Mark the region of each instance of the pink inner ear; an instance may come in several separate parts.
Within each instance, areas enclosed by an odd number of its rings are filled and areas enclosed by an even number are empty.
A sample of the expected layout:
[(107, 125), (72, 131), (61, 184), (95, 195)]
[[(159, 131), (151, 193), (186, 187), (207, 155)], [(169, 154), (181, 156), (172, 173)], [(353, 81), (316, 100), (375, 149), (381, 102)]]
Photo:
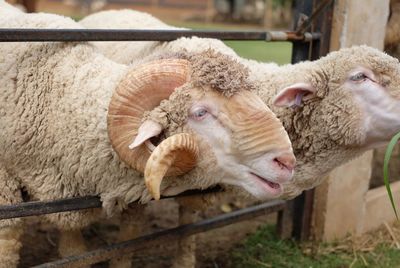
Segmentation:
[(305, 83), (296, 83), (284, 89), (276, 95), (273, 101), (273, 104), (278, 107), (288, 107), (297, 106), (301, 105), (303, 98), (304, 97), (315, 93), (315, 89), (309, 84)]
[(149, 139), (158, 135), (162, 132), (162, 127), (160, 124), (150, 120), (146, 120), (148, 121), (143, 122), (141, 126), (139, 127), (137, 136), (136, 136), (134, 140), (129, 146), (130, 149), (133, 149), (139, 146)]

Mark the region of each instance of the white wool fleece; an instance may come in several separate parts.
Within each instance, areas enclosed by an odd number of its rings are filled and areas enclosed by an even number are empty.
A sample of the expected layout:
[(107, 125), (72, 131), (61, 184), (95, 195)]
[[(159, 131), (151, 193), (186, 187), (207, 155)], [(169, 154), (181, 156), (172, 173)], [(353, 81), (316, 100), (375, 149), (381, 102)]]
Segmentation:
[[(26, 43), (0, 43), (1, 68), (0, 86), (3, 90), (0, 96), (0, 125), (6, 126), (0, 136), (0, 171), (7, 175), (9, 181), (18, 180), (18, 184), (26, 190), (30, 200), (51, 200), (76, 196), (100, 195), (106, 214), (112, 214), (126, 207), (129, 203), (137, 201), (148, 202), (151, 198), (144, 184), (143, 176), (126, 165), (120, 160), (109, 141), (107, 127), (107, 111), (112, 94), (129, 69), (126, 65), (115, 63), (96, 51), (94, 47), (88, 43), (30, 42)], [(215, 158), (206, 143), (200, 141), (199, 146), (202, 152), (196, 168), (177, 179), (167, 178), (163, 181), (162, 191), (169, 186), (202, 189), (218, 183), (217, 167)], [(77, 24), (70, 19), (48, 14), (30, 14), (0, 11), (0, 26), (6, 28), (78, 28)], [(95, 209), (83, 212), (71, 212), (44, 216), (61, 228), (73, 229), (82, 227), (97, 219), (100, 215)], [(11, 188), (5, 195), (11, 194)]]

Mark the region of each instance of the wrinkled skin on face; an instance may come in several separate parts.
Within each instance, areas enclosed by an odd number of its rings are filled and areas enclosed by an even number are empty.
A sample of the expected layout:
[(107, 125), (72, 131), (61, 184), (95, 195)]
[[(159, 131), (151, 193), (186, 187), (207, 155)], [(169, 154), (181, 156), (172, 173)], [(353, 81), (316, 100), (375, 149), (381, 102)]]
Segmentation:
[[(179, 109), (185, 110), (187, 116), (186, 123), (184, 127), (194, 133), (197, 138), (203, 141), (199, 146), (200, 154), (210, 150), (217, 162), (215, 167), (219, 176), (215, 178), (219, 183), (240, 186), (254, 196), (260, 199), (275, 198), (281, 194), (281, 184), (290, 180), (293, 174), (295, 160), (288, 137), (279, 121), (263, 102), (253, 93), (244, 90), (228, 98), (217, 92), (210, 89), (206, 90), (191, 89), (186, 92), (190, 96), (190, 100), (186, 98), (186, 106)], [(176, 194), (191, 187), (190, 185), (184, 186), (180, 185), (173, 188), (169, 187), (165, 194)], [(182, 96), (182, 92), (178, 91), (172, 95), (169, 102), (164, 102), (164, 106), (174, 107), (173, 103), (175, 95)], [(160, 124), (151, 120), (151, 114), (149, 119), (142, 124), (148, 126), (155, 125), (157, 129), (161, 129)], [(153, 134), (153, 130), (146, 127), (146, 132)], [(145, 134), (139, 130), (138, 137)], [(174, 117), (167, 112), (166, 117)], [(157, 182), (154, 187), (161, 187)], [(207, 146), (201, 146), (204, 142)]]

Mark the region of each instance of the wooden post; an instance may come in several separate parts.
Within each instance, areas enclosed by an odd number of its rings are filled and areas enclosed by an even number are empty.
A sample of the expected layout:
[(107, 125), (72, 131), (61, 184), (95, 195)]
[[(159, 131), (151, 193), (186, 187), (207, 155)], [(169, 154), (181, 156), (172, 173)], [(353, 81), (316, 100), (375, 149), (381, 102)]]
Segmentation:
[(22, 5), (26, 8), (26, 12), (31, 13), (35, 12), (36, 10), (36, 0), (17, 0), (17, 3)]
[[(371, 172), (372, 150), (357, 159), (331, 172), (326, 181), (316, 189), (314, 203), (314, 212), (313, 217), (314, 235), (315, 239), (329, 240), (342, 237), (349, 233), (359, 234), (366, 231), (364, 224), (367, 213), (367, 204), (366, 200), (368, 191)], [(377, 0), (336, 0), (335, 3), (330, 46), (331, 50), (337, 50), (344, 47), (350, 47), (353, 45), (365, 44), (379, 49), (383, 49), (383, 45), (386, 23), (389, 12), (389, 0), (375, 1)]]
[(273, 23), (273, 18), (272, 13), (273, 15), (273, 9), (272, 0), (266, 0), (265, 3), (264, 21), (264, 28), (267, 29), (272, 29)]

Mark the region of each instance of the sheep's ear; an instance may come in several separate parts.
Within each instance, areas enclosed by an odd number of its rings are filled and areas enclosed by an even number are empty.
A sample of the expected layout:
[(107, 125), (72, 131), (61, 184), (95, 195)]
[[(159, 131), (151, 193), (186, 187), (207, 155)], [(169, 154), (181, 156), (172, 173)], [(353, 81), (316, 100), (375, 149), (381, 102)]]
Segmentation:
[(281, 107), (289, 107), (298, 106), (301, 104), (302, 100), (307, 99), (311, 97), (315, 94), (315, 90), (316, 91), (314, 87), (307, 83), (297, 83), (285, 88), (276, 95), (273, 100), (273, 104), (276, 106)]
[(138, 130), (138, 133), (134, 140), (129, 146), (130, 149), (134, 149), (142, 144), (147, 140), (160, 134), (161, 133), (163, 128), (160, 124), (150, 120), (145, 120), (141, 125)]

